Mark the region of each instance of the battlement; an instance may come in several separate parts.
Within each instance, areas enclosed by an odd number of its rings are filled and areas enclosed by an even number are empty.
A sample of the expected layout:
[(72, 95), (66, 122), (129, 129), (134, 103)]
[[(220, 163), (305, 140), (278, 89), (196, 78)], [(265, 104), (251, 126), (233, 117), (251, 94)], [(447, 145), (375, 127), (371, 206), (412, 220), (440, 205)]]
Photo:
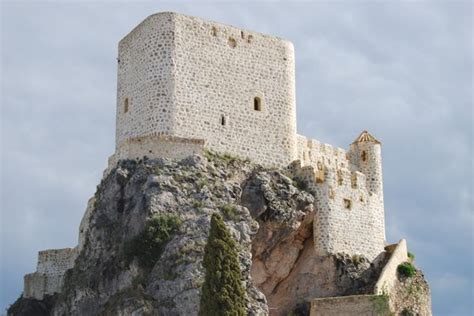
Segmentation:
[(330, 168), (336, 169), (337, 168), (350, 168), (349, 156), (346, 150), (328, 144), (322, 143), (316, 140), (307, 138), (306, 136), (297, 135), (297, 159), (299, 159), (303, 165), (324, 165)]
[(56, 249), (40, 251), (38, 254), (38, 260), (36, 272), (24, 276), (24, 291), (23, 296), (27, 298), (34, 298), (39, 300), (43, 299), (44, 295), (50, 295), (60, 292), (63, 282), (65, 272), (73, 267), (76, 258), (78, 253), (76, 248), (67, 248), (63, 249)]
[(381, 175), (380, 142), (372, 142), (373, 137), (364, 131), (351, 146), (348, 151), (315, 141), (298, 135), (298, 155), (300, 159), (293, 162), (288, 166), (288, 170), (296, 180), (304, 185), (316, 198), (315, 206), (316, 212), (313, 226), (314, 241), (317, 253), (322, 255), (341, 252), (353, 254), (363, 255), (373, 260), (383, 249), (385, 242), (383, 194), (380, 188), (382, 182)]

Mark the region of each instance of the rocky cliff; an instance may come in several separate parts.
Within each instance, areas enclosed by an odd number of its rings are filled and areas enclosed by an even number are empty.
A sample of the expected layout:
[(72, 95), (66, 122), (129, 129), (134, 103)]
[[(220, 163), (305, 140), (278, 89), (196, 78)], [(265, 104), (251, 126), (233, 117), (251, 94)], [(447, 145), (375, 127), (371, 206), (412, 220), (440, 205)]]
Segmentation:
[[(205, 156), (192, 156), (180, 161), (161, 159), (156, 160), (122, 161), (104, 178), (98, 187), (91, 208), (81, 224), (82, 240), (73, 268), (66, 272), (60, 292), (40, 300), (20, 297), (9, 309), (9, 315), (197, 315), (205, 272), (203, 258), (208, 236), (211, 214), (220, 213), (236, 245), (241, 273), (241, 281), (245, 290), (245, 302), (248, 315), (309, 315), (311, 301), (315, 298), (373, 294), (376, 282), (390, 255), (390, 251), (382, 252), (372, 263), (363, 257), (340, 254), (319, 256), (314, 253), (313, 236), (314, 197), (304, 190), (304, 184), (294, 182), (284, 170), (271, 170), (228, 156), (218, 156), (208, 152)], [(430, 315), (429, 289), (420, 272), (412, 279), (400, 279), (386, 309), (377, 307), (380, 313), (411, 313)]]

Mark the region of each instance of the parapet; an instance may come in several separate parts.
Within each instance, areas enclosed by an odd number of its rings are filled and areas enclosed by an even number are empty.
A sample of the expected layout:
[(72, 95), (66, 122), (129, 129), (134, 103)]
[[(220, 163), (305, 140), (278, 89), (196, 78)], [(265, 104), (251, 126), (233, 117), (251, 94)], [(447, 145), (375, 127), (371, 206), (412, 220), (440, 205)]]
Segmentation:
[(24, 280), (24, 291), (23, 296), (26, 298), (34, 298), (39, 300), (43, 299), (44, 295), (51, 295), (55, 293), (59, 293), (61, 289), (65, 272), (73, 267), (77, 254), (77, 248), (65, 248), (63, 249), (58, 249), (39, 251), (38, 258), (37, 271), (33, 273), (25, 275)]
[(205, 149), (206, 141), (202, 139), (179, 137), (167, 135), (156, 134), (156, 135), (145, 136), (130, 138), (123, 141), (120, 145), (115, 154), (109, 157), (108, 166), (104, 173), (104, 175), (109, 173), (112, 168), (116, 165), (119, 160), (128, 159), (139, 159), (145, 157), (152, 159), (159, 158), (182, 159), (195, 154), (203, 154)]

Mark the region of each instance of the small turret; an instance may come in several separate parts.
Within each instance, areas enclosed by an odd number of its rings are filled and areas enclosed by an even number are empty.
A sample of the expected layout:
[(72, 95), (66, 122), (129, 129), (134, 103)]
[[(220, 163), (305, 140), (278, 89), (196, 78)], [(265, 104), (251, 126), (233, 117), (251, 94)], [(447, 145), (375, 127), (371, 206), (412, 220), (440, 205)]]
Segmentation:
[(358, 167), (359, 171), (366, 175), (367, 187), (368, 191), (380, 195), (383, 193), (382, 173), (381, 148), (381, 143), (376, 138), (366, 131), (363, 131), (350, 146), (350, 159), (352, 164)]

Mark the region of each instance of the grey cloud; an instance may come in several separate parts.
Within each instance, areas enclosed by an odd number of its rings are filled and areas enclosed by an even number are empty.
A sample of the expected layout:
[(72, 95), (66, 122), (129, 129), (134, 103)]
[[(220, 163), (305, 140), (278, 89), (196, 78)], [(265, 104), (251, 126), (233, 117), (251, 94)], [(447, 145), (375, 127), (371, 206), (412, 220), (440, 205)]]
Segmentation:
[(472, 177), (472, 4), (468, 2), (396, 2), (384, 3), (371, 1), (361, 3), (335, 2), (303, 2), (161, 3), (142, 2), (133, 4), (111, 2), (59, 3), (2, 2), (2, 153), (1, 308), (8, 306), (21, 292), (23, 274), (34, 271), (37, 250), (72, 246), (76, 243), (78, 226), (88, 198), (93, 194), (114, 146), (116, 66), (116, 47), (119, 39), (148, 15), (158, 11), (176, 11), (283, 37), (292, 40), (296, 49), (298, 132), (344, 148), (364, 129), (368, 129), (383, 142), (387, 238), (391, 243), (405, 236), (432, 286), (434, 313), (442, 315), (468, 315), (472, 313), (473, 264)]

